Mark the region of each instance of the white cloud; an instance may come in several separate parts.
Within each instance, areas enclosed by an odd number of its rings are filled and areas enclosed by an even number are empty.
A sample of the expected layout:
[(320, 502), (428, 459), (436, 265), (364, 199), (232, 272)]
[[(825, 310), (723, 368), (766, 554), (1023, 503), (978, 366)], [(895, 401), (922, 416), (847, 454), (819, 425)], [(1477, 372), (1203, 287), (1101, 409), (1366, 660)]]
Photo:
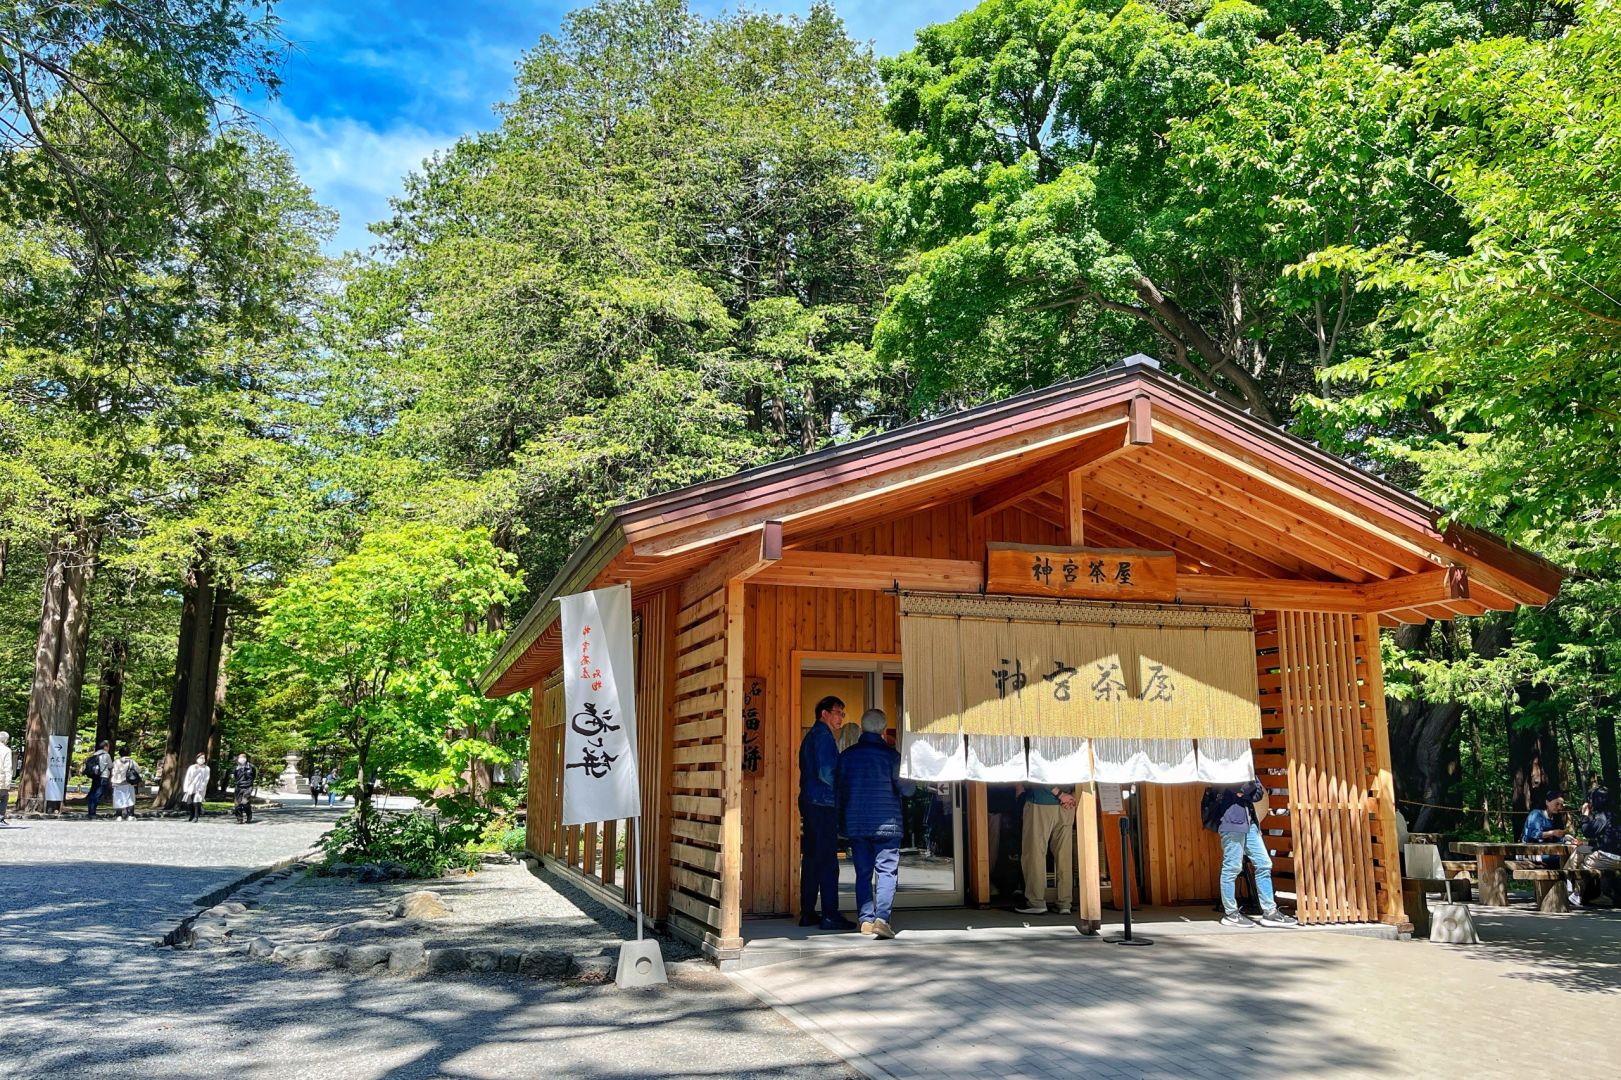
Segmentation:
[(290, 150), (301, 176), (321, 202), (340, 213), (339, 229), (328, 249), (334, 253), (369, 246), (372, 241), (366, 225), (388, 216), (388, 198), (400, 194), (406, 173), (418, 170), (427, 157), (454, 144), (461, 132), (434, 132), (404, 121), (380, 130), (350, 117), (296, 117), (278, 102), (263, 111), (263, 128)]

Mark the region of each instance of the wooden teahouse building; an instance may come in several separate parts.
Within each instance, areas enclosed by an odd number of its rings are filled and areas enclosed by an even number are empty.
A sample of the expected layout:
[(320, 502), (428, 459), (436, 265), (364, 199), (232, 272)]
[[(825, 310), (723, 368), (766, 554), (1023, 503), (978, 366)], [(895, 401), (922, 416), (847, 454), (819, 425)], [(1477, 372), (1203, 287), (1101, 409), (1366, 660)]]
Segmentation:
[[(817, 698), (837, 693), (855, 720), (863, 707), (883, 707), (920, 796), (909, 806), (899, 905), (989, 905), (1008, 856), (1014, 782), (1077, 783), (1077, 923), (1095, 931), (1120, 867), (1113, 814), (1123, 809), (1138, 825), (1137, 882), (1152, 905), (1213, 900), (1220, 852), (1198, 819), (1203, 784), (1259, 776), (1274, 808), (1265, 824), (1277, 888), (1303, 923), (1404, 923), (1378, 627), (1548, 603), (1562, 584), (1558, 567), (1492, 536), (1440, 520), (1426, 503), (1167, 375), (1143, 356), (1091, 376), (621, 506), (607, 513), (514, 631), (482, 682), (492, 697), (533, 689), (527, 848), (612, 903), (628, 905), (639, 873), (649, 914), (722, 961), (744, 949), (746, 916), (798, 914), (797, 749)], [(557, 596), (617, 583), (632, 587), (644, 836), (620, 822), (559, 827), (563, 720)]]

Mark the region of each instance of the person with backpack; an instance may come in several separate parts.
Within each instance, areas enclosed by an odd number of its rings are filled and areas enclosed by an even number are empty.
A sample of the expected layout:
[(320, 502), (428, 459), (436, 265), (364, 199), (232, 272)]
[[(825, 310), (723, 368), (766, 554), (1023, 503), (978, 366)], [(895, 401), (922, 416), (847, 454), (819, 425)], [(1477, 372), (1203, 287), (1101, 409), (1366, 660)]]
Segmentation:
[(84, 773), (90, 781), (87, 816), (91, 819), (96, 819), (98, 803), (106, 796), (112, 767), (112, 760), (109, 750), (109, 743), (103, 741), (84, 762)]
[(309, 787), (312, 798), (312, 806), (319, 806), (320, 798), (322, 791), (322, 773), (317, 769), (313, 769), (309, 781)]
[[(1219, 835), (1223, 858), (1220, 878), (1220, 894), (1223, 911), (1222, 924), (1237, 927), (1288, 927), (1297, 925), (1297, 920), (1277, 909), (1271, 878), (1271, 861), (1260, 831), (1257, 804), (1263, 804), (1267, 794), (1259, 780), (1253, 779), (1239, 786), (1211, 786), (1206, 789), (1201, 800), (1201, 816), (1205, 828)], [(1236, 883), (1246, 855), (1251, 862), (1262, 913), (1258, 920), (1253, 920), (1239, 911), (1236, 896)]]
[(326, 775), (323, 782), (323, 787), (327, 795), (327, 804), (329, 808), (335, 806), (336, 786), (339, 780), (339, 775), (337, 769), (333, 767)]
[(211, 774), (211, 770), (207, 763), (205, 754), (198, 754), (194, 763), (189, 766), (183, 781), (182, 804), (188, 806), (188, 821), (194, 822), (200, 819)]
[(110, 775), (112, 790), (112, 802), (114, 809), (114, 820), (132, 820), (136, 786), (142, 782), (141, 774), (126, 747), (112, 765)]
[(245, 753), (239, 753), (233, 773), (235, 789), (234, 816), (238, 823), (251, 823), (253, 814), (252, 797), (256, 779), (256, 769)]

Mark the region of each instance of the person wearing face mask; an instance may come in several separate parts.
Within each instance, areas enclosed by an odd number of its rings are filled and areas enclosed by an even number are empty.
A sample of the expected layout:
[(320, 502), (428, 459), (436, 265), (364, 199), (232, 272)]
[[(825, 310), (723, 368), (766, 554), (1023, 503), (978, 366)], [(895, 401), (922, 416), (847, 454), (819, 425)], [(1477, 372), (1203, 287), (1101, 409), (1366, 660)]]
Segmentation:
[(189, 766), (183, 781), (182, 802), (188, 809), (188, 820), (194, 822), (200, 819), (211, 774), (205, 755), (199, 754), (193, 764)]
[(252, 797), (256, 779), (256, 769), (245, 753), (239, 753), (233, 772), (235, 795), (233, 814), (239, 824), (251, 823), (253, 814)]

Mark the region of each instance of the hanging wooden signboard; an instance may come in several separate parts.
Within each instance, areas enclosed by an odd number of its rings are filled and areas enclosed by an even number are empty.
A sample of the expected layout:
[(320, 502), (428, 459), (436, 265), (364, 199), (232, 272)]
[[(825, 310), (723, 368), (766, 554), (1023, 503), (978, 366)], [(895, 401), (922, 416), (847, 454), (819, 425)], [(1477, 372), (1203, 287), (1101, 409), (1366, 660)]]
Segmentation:
[(986, 593), (1117, 601), (1158, 601), (1176, 598), (1176, 569), (1174, 552), (1125, 549), (1070, 548), (995, 542), (987, 544)]

